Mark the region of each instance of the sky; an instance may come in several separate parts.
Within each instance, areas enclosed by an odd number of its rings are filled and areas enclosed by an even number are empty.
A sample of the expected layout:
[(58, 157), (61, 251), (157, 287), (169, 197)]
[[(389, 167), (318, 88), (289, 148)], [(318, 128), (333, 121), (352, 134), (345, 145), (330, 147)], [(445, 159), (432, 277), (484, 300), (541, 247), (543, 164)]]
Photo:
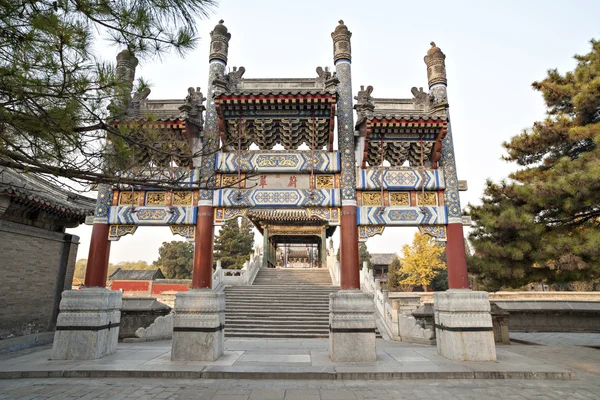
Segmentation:
[[(231, 33), (228, 67), (245, 66), (245, 78), (316, 78), (315, 68), (328, 66), (334, 71), (331, 33), (342, 18), (352, 33), (352, 77), (354, 94), (362, 85), (374, 87), (373, 96), (377, 98), (412, 98), (410, 90), (413, 86), (427, 88), (427, 75), (423, 58), (432, 41), (445, 52), (452, 128), (459, 179), (468, 181), (469, 191), (461, 193), (461, 206), (480, 203), (486, 179), (500, 180), (516, 169), (516, 165), (502, 161), (503, 143), (546, 116), (542, 96), (531, 88), (531, 83), (544, 78), (548, 69), (556, 68), (563, 73), (574, 68), (573, 55), (590, 52), (590, 38), (600, 39), (600, 0), (553, 1), (549, 0), (459, 1), (353, 1), (222, 0), (209, 19), (199, 20), (197, 27), (200, 41), (196, 49), (187, 53), (184, 58), (169, 53), (160, 59), (142, 60), (136, 72), (151, 84), (150, 99), (183, 99), (187, 94), (187, 88), (200, 86), (206, 95), (210, 33), (221, 18)], [(158, 249), (163, 242), (182, 239), (172, 235), (168, 227), (154, 228), (142, 227), (134, 234), (112, 243), (110, 262), (145, 260), (150, 263), (158, 258)], [(368, 239), (367, 246), (370, 253), (391, 252), (400, 253), (402, 245), (411, 241), (416, 228), (387, 228), (383, 235)], [(68, 231), (80, 237), (79, 258), (87, 258), (91, 226), (81, 226)], [(120, 50), (103, 42), (96, 44), (103, 57), (113, 59)], [(339, 241), (339, 229), (333, 237), (337, 249)], [(262, 238), (256, 232), (255, 243), (262, 244)]]

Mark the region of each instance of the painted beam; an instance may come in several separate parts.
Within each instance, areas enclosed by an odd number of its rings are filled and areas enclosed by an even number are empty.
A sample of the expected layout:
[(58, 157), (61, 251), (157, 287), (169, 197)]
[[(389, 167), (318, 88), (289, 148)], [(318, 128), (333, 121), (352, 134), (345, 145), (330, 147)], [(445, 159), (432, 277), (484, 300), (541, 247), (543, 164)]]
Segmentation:
[(357, 170), (357, 177), (356, 188), (359, 190), (365, 190), (380, 189), (383, 182), (384, 189), (393, 190), (414, 190), (421, 189), (424, 181), (426, 190), (434, 190), (445, 189), (446, 185), (443, 171), (438, 169), (425, 169), (422, 176), (421, 170), (414, 168), (392, 169), (394, 168), (368, 168)]
[(108, 223), (112, 225), (138, 225), (155, 226), (178, 225), (192, 225), (196, 223), (197, 208), (192, 206), (155, 207), (149, 206), (111, 206), (109, 212)]
[(264, 173), (268, 172), (283, 173), (287, 172), (291, 173), (296, 172), (323, 172), (332, 173), (340, 171), (340, 158), (338, 152), (334, 152), (314, 151), (315, 158), (313, 163), (310, 151), (298, 152), (282, 152), (244, 151), (238, 154), (237, 152), (227, 153), (218, 152), (216, 156), (216, 160), (215, 171), (223, 173), (227, 173), (248, 172)]
[(271, 208), (276, 207), (337, 207), (341, 205), (340, 194), (340, 189), (315, 189), (311, 190), (303, 189), (279, 189), (275, 190), (261, 189), (241, 189), (227, 188), (216, 190), (213, 200), (213, 207), (267, 207)]
[(357, 225), (375, 225), (398, 226), (438, 225), (448, 224), (448, 219), (447, 210), (445, 206), (425, 206), (421, 207), (358, 207), (357, 216)]

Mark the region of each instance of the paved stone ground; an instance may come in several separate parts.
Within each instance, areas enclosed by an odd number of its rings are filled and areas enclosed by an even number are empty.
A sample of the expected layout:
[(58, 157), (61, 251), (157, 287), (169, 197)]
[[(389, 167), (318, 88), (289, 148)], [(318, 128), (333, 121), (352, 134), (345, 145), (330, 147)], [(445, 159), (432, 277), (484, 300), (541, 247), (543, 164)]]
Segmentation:
[(586, 346), (597, 346), (600, 334), (586, 336), (570, 334), (518, 334), (519, 339), (542, 345), (528, 345), (516, 344), (509, 346), (511, 352), (576, 372), (579, 380), (571, 381), (536, 380), (462, 380), (363, 381), (265, 380), (200, 380), (112, 379), (36, 379), (0, 380), (0, 399), (204, 399), (223, 400), (294, 399), (303, 400), (320, 399), (324, 400), (381, 399), (441, 399), (445, 400), (472, 399), (553, 399), (557, 400), (576, 399), (600, 399), (600, 351)]
[(264, 381), (240, 380), (165, 380), (161, 381), (144, 379), (25, 379), (21, 380), (0, 381), (0, 399), (188, 399), (237, 400), (267, 400), (271, 399), (308, 400), (330, 400), (377, 399), (393, 400), (400, 399), (442, 399), (447, 400), (480, 399), (500, 399), (504, 400), (519, 399), (553, 399), (557, 400), (576, 399), (599, 399), (600, 389), (598, 382), (586, 381), (456, 380), (378, 381), (287, 381), (276, 380)]

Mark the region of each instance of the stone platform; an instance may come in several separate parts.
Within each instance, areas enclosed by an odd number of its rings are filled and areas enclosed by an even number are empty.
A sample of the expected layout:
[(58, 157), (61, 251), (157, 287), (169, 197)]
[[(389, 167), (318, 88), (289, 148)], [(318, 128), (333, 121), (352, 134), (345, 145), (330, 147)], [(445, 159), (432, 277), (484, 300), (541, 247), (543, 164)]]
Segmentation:
[(538, 379), (567, 380), (576, 379), (575, 373), (543, 360), (526, 356), (510, 350), (518, 346), (497, 346), (497, 362), (454, 362), (437, 355), (435, 347), (377, 340), (377, 360), (373, 363), (336, 363), (331, 361), (328, 355), (328, 339), (232, 339), (225, 339), (225, 354), (217, 360), (211, 362), (189, 361), (171, 361), (171, 341), (139, 343), (120, 343), (116, 352), (99, 360), (49, 360), (51, 349), (47, 346), (0, 356), (0, 379), (29, 378), (56, 378), (61, 377), (78, 378), (157, 378), (190, 379), (257, 379), (344, 380), (441, 379)]

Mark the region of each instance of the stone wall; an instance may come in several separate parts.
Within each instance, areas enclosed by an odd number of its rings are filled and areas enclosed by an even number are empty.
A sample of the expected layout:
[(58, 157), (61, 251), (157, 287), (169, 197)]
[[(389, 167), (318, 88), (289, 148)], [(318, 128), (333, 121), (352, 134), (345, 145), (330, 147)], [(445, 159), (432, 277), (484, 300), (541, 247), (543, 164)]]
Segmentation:
[(508, 325), (509, 331), (522, 332), (600, 332), (600, 302), (596, 301), (556, 301), (548, 300), (546, 301), (495, 301), (496, 304), (510, 314)]
[[(585, 301), (600, 302), (600, 291), (592, 292), (582, 292), (534, 291), (518, 291), (514, 292), (489, 292), (489, 301), (555, 301)], [(433, 303), (433, 292), (388, 292), (389, 299), (398, 299), (402, 305), (409, 305), (414, 307), (417, 298), (420, 304)]]
[(0, 340), (8, 338), (53, 330), (55, 323), (62, 291), (70, 289), (75, 265), (79, 237), (58, 232), (54, 232), (8, 221), (0, 221), (0, 304)]

